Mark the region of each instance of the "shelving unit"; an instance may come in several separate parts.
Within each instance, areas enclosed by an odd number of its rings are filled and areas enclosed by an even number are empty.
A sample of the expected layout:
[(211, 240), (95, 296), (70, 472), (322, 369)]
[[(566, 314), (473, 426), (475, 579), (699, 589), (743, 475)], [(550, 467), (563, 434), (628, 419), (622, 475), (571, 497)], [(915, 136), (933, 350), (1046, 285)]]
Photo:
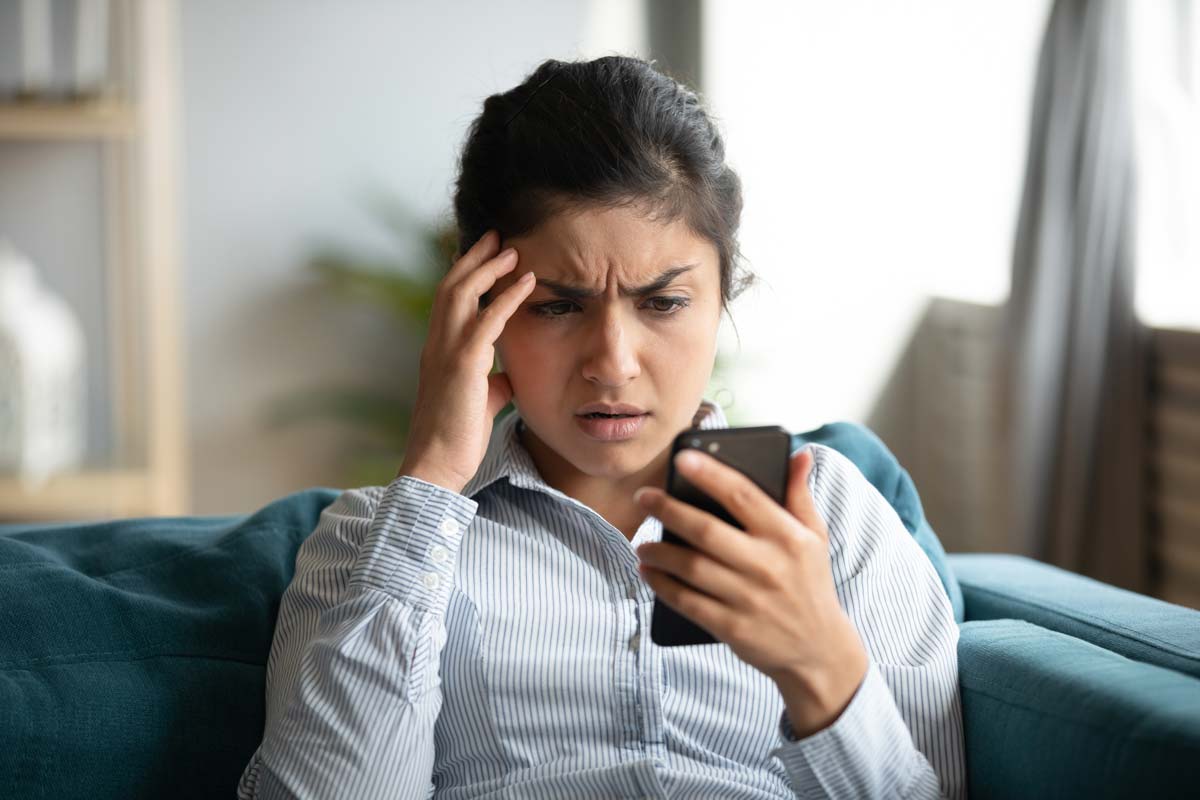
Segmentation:
[(178, 8), (176, 0), (114, 0), (114, 71), (120, 79), (121, 91), (111, 98), (66, 101), (0, 102), (0, 146), (13, 141), (93, 141), (99, 145), (103, 194), (100, 212), (104, 219), (106, 295), (95, 300), (106, 305), (109, 348), (108, 386), (112, 392), (115, 451), (107, 465), (56, 476), (32, 491), (12, 474), (0, 474), (0, 521), (42, 521), (188, 514), (189, 506), (178, 285), (177, 176), (178, 70), (176, 56)]
[(136, 135), (136, 118), (129, 104), (113, 100), (94, 100), (69, 102), (11, 102), (0, 105), (0, 140), (26, 140), (83, 139), (128, 140)]

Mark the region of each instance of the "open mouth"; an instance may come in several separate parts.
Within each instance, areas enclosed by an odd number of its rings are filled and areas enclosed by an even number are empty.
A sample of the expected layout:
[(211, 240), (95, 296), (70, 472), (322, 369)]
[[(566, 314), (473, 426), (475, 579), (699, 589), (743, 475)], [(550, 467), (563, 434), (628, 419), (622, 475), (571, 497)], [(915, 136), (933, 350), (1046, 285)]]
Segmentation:
[(643, 416), (641, 415), (619, 414), (606, 414), (598, 412), (588, 413), (590, 414), (578, 415), (586, 418), (597, 419), (603, 418), (608, 419), (626, 418), (634, 416)]
[(577, 424), (585, 434), (593, 439), (604, 442), (617, 442), (635, 438), (646, 424), (646, 420), (650, 417), (649, 412), (638, 414), (607, 414), (599, 412), (577, 415)]

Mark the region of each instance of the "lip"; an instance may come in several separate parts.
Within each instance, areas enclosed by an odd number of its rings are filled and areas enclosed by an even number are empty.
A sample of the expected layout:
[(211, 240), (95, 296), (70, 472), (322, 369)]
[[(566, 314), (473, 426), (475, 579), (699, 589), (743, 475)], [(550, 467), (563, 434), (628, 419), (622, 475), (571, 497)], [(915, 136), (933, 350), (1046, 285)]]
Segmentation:
[(577, 424), (584, 433), (595, 440), (608, 442), (628, 440), (636, 437), (642, 429), (650, 413), (643, 413), (636, 416), (614, 419), (592, 418), (576, 415)]
[(626, 403), (613, 403), (593, 402), (582, 407), (576, 411), (576, 415), (583, 415), (598, 412), (608, 414), (622, 414), (639, 415), (647, 413), (645, 409), (637, 406)]

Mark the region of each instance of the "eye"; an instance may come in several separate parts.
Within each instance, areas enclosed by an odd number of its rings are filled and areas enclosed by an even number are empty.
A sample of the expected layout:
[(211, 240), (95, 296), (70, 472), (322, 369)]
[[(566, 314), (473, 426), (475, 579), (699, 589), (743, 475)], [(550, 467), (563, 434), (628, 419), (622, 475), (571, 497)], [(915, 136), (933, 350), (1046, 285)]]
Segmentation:
[[(661, 317), (668, 317), (691, 304), (686, 297), (655, 296), (647, 299), (646, 304), (652, 312)], [(572, 308), (579, 308), (574, 302), (564, 300), (532, 306), (530, 310), (536, 315), (548, 318), (556, 318), (566, 316)]]
[(664, 307), (655, 306), (654, 310), (663, 315), (670, 315), (675, 313), (679, 310), (688, 306), (690, 301), (686, 298), (682, 297), (655, 296), (649, 299), (647, 303), (664, 302), (670, 304)]
[(565, 306), (573, 306), (574, 304), (569, 301), (557, 301), (559, 302), (548, 303), (530, 307), (530, 309), (534, 314), (545, 317), (558, 317), (565, 316), (565, 311), (560, 313), (554, 309), (560, 309)]

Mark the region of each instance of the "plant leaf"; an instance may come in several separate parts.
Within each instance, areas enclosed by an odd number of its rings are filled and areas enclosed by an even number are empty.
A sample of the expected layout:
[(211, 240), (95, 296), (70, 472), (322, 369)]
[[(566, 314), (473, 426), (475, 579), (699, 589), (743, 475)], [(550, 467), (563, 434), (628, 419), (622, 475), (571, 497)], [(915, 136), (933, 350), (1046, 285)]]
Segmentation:
[(393, 267), (384, 267), (353, 260), (328, 252), (312, 258), (310, 265), (333, 289), (349, 299), (360, 299), (377, 304), (392, 312), (406, 323), (425, 331), (435, 297), (436, 286), (431, 286), (428, 280), (415, 278), (398, 271)]
[(370, 388), (346, 387), (331, 387), (307, 390), (294, 395), (281, 397), (270, 403), (263, 419), (269, 429), (280, 429), (314, 418), (332, 418), (367, 430), (381, 442), (394, 442), (397, 448), (402, 448), (406, 441), (411, 415), (411, 400)]

